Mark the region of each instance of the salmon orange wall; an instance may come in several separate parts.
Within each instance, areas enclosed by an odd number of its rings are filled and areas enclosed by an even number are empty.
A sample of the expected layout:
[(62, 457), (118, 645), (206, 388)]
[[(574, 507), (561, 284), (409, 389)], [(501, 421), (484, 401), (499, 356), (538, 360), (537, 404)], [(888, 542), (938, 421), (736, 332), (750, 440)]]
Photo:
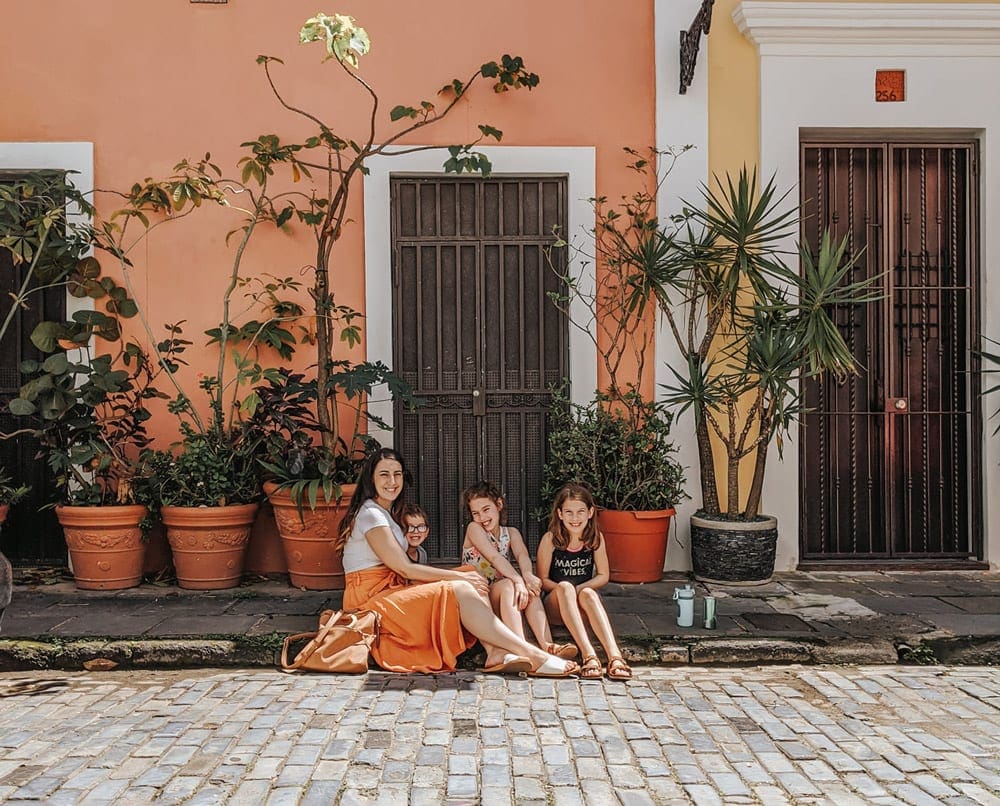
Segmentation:
[[(452, 78), (467, 78), (482, 63), (508, 53), (521, 55), (542, 81), (534, 91), (493, 95), (485, 84), (443, 126), (431, 128), (414, 142), (447, 143), (474, 139), (478, 122), (489, 122), (504, 131), (504, 145), (596, 145), (598, 193), (614, 199), (633, 189), (633, 175), (623, 167), (622, 146), (644, 147), (654, 142), (653, 0), (634, 0), (612, 6), (597, 0), (551, 0), (526, 9), (455, 0), (403, 3), (396, 0), (350, 0), (325, 6), (315, 0), (234, 0), (226, 4), (53, 0), (42, 3), (6, 3), (0, 45), (8, 71), (0, 141), (89, 141), (95, 143), (95, 175), (98, 188), (121, 189), (146, 176), (164, 177), (181, 157), (200, 158), (206, 151), (233, 176), (241, 142), (272, 131), (288, 141), (309, 131), (296, 116), (281, 108), (270, 92), (255, 56), (268, 53), (286, 61), (274, 73), (289, 103), (317, 112), (338, 133), (361, 138), (367, 123), (365, 96), (334, 61), (322, 64), (322, 46), (297, 44), (300, 24), (318, 12), (351, 14), (369, 32), (373, 50), (362, 59), (361, 74), (381, 95), (384, 120), (392, 106), (436, 99), (435, 91)], [(155, 326), (186, 319), (185, 333), (200, 347), (203, 331), (217, 323), (231, 250), (224, 237), (239, 221), (232, 212), (212, 211), (158, 229), (136, 254), (138, 294)], [(363, 307), (363, 275), (361, 187), (355, 187), (350, 215), (355, 222), (337, 249), (335, 282), (339, 301)], [(293, 275), (312, 262), (308, 240), (272, 232), (257, 240), (249, 256), (248, 269)], [(215, 372), (213, 351), (204, 348), (191, 357), (191, 371)], [(100, 210), (114, 209), (113, 199), (98, 197)]]

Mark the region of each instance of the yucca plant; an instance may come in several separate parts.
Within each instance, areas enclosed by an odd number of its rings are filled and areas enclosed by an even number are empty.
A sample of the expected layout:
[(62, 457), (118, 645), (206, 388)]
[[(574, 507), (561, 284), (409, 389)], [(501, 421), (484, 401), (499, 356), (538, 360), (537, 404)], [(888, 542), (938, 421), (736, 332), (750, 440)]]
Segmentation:
[[(1000, 353), (983, 350), (976, 353), (988, 366), (982, 369), (983, 376), (991, 375), (996, 376), (1000, 375)], [(982, 395), (1000, 392), (1000, 381), (996, 381), (993, 385), (983, 389)], [(1000, 349), (1000, 343), (984, 336), (984, 339)], [(1000, 416), (1000, 408), (998, 408), (989, 416), (994, 417)], [(992, 433), (995, 435), (1000, 433), (1000, 425), (999, 423)]]
[[(694, 410), (699, 456), (703, 514), (735, 520), (752, 520), (758, 516), (769, 445), (775, 441), (780, 455), (785, 434), (803, 411), (802, 382), (830, 371), (840, 378), (859, 369), (833, 318), (833, 309), (874, 300), (872, 278), (852, 279), (855, 256), (846, 256), (847, 240), (834, 241), (827, 231), (822, 237), (818, 255), (799, 247), (801, 270), (790, 268), (781, 247), (798, 224), (797, 211), (771, 180), (760, 187), (755, 173), (745, 168), (734, 178), (729, 175), (704, 188), (701, 204), (685, 203), (685, 210), (667, 227), (649, 235), (661, 245), (653, 262), (637, 265), (656, 298), (683, 359), (666, 387), (666, 402), (680, 411)], [(723, 446), (726, 509), (721, 509), (711, 435)], [(753, 475), (745, 500), (741, 505), (740, 465), (749, 456), (753, 461)]]

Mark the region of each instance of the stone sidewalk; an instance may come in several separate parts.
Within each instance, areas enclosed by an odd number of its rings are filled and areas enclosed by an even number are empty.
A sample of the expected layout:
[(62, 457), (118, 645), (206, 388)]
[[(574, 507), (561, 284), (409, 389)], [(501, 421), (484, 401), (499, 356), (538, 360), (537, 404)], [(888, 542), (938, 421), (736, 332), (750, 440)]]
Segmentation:
[(0, 801), (12, 804), (130, 804), (352, 806), (622, 806), (768, 804), (967, 806), (997, 804), (1000, 786), (1000, 670), (968, 667), (832, 667), (788, 665), (751, 668), (640, 667), (632, 681), (528, 680), (465, 672), (437, 675), (286, 675), (272, 669), (141, 671), (104, 673), (28, 672), (0, 674)]
[[(698, 584), (695, 628), (680, 628), (676, 623), (672, 591), (689, 580), (680, 576), (647, 585), (608, 584), (602, 595), (629, 660), (641, 664), (751, 665), (765, 663), (900, 663), (1000, 664), (1000, 574), (993, 572), (797, 572), (780, 574), (766, 586), (738, 587)], [(319, 612), (340, 606), (341, 594), (335, 591), (304, 592), (279, 581), (262, 580), (224, 591), (202, 592), (149, 583), (122, 592), (79, 592), (71, 581), (17, 586), (0, 630), (0, 670), (43, 668), (77, 669), (96, 659), (125, 668), (253, 666), (274, 666), (283, 636), (315, 629)], [(718, 626), (710, 631), (700, 626), (704, 595), (718, 597)]]

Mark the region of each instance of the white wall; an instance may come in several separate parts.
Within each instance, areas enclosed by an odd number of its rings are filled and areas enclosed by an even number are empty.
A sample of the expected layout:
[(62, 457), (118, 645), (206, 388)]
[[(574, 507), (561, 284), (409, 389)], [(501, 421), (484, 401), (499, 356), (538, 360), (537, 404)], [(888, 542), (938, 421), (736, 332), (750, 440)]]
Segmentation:
[[(978, 137), (981, 144), (981, 307), (983, 335), (1000, 340), (1000, 317), (988, 313), (1000, 310), (1000, 278), (993, 268), (1000, 262), (1000, 230), (992, 225), (1000, 209), (1000, 73), (1000, 5), (949, 3), (787, 3), (744, 0), (732, 14), (737, 25), (759, 48), (761, 100), (760, 163), (763, 176), (777, 173), (779, 187), (795, 186), (798, 178), (800, 129), (877, 128), (885, 130), (946, 129)], [(794, 569), (798, 559), (797, 523), (799, 478), (796, 445), (785, 447), (786, 462), (770, 461), (764, 492), (765, 509), (778, 517), (781, 524), (777, 568)], [(986, 554), (993, 568), (1000, 567), (1000, 439), (988, 437), (993, 429), (988, 426), (983, 458)], [(875, 69), (905, 69), (907, 101), (899, 103), (875, 103), (874, 94)]]
[[(682, 199), (695, 200), (700, 199), (700, 188), (708, 179), (708, 51), (711, 38), (702, 36), (693, 81), (683, 96), (679, 92), (679, 32), (689, 28), (701, 6), (701, 0), (655, 0), (656, 146), (661, 150), (689, 145), (695, 146), (678, 159), (656, 202), (661, 222), (680, 209)], [(694, 436), (693, 416), (690, 412), (675, 420), (671, 433), (679, 450), (677, 458), (685, 468), (688, 492), (693, 498), (678, 505), (678, 517), (674, 518), (665, 567), (671, 570), (690, 570), (689, 537), (689, 515), (700, 506), (700, 495), (697, 446)], [(657, 334), (655, 379), (658, 385), (673, 379), (667, 365), (680, 362), (680, 353), (668, 328), (662, 320)]]

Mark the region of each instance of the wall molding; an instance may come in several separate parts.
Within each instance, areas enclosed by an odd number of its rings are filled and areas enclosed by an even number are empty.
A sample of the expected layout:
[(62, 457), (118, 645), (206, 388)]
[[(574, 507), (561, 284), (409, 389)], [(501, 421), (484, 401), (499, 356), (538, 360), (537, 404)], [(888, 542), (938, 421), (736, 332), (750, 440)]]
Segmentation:
[(930, 47), (961, 48), (966, 55), (990, 55), (1000, 52), (1000, 6), (968, 3), (930, 3), (778, 2), (774, 0), (745, 0), (733, 11), (733, 19), (739, 30), (760, 48), (761, 54), (818, 52), (858, 45), (874, 46), (879, 45), (892, 49), (907, 48), (920, 55), (935, 55), (912, 49)]

